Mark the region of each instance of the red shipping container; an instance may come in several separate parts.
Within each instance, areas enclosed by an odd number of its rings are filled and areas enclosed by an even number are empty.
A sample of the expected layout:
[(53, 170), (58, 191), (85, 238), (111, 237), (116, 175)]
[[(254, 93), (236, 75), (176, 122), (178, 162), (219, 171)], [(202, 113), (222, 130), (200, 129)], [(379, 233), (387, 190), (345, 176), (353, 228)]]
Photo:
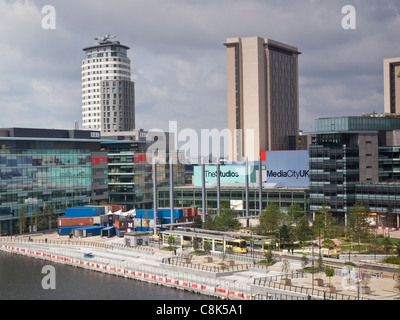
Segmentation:
[(118, 212), (116, 211), (122, 210), (122, 212), (126, 212), (127, 210), (127, 209), (126, 205), (112, 205), (113, 211), (114, 212)]
[(80, 226), (90, 226), (94, 224), (94, 218), (92, 217), (79, 217), (75, 218), (59, 218), (57, 219), (57, 223), (58, 227)]

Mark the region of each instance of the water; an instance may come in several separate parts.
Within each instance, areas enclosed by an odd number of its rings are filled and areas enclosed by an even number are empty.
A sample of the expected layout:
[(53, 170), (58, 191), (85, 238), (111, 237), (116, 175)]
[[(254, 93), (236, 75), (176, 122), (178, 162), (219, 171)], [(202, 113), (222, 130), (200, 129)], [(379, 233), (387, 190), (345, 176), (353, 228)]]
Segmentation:
[[(213, 298), (189, 292), (156, 285), (143, 282), (86, 270), (79, 268), (50, 262), (38, 259), (21, 256), (0, 251), (0, 300), (209, 300)], [(56, 290), (46, 290), (42, 288), (42, 281), (46, 274), (42, 274), (42, 268), (46, 265), (50, 265), (54, 266), (56, 274)]]

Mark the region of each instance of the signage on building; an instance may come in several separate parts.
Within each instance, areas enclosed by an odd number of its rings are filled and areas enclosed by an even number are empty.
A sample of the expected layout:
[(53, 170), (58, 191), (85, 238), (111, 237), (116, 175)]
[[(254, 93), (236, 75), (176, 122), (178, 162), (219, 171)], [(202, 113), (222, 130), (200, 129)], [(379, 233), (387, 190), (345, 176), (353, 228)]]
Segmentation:
[(236, 211), (242, 211), (243, 209), (243, 200), (230, 200), (230, 208)]
[[(246, 174), (245, 165), (220, 165), (220, 184), (232, 184), (239, 183), (244, 184)], [(217, 165), (205, 165), (205, 184), (217, 184)], [(202, 186), (202, 166), (194, 166), (194, 186)], [(249, 167), (248, 173), (249, 175), (249, 183), (256, 183), (256, 172), (251, 165)]]
[(266, 183), (277, 183), (283, 187), (309, 187), (309, 152), (306, 150), (300, 150), (298, 151), (267, 151), (262, 153), (262, 157), (263, 163), (266, 167)]

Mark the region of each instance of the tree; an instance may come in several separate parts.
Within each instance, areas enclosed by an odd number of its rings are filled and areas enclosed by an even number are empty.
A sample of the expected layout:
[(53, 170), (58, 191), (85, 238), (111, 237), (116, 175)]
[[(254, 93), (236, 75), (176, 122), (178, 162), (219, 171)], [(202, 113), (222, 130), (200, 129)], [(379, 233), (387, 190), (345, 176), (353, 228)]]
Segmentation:
[(298, 222), (295, 228), (294, 229), (294, 233), (296, 237), (299, 241), (306, 241), (310, 239), (311, 232), (311, 228), (310, 228), (308, 219), (306, 215), (304, 215)]
[(331, 267), (327, 267), (325, 270), (325, 274), (329, 279), (329, 286), (328, 284), (329, 288), (331, 286), (330, 283), (330, 278), (334, 276), (334, 269)]
[(368, 208), (365, 205), (357, 203), (353, 207), (350, 211), (348, 217), (348, 228), (347, 228), (349, 235), (353, 237), (353, 239), (358, 240), (359, 246), (359, 252), (360, 250), (360, 243), (361, 239), (364, 239), (368, 237), (370, 232), (371, 228), (369, 224), (368, 217), (367, 213), (369, 212)]
[(289, 261), (285, 259), (285, 260), (282, 261), (282, 267), (281, 265), (282, 271), (283, 273), (287, 274), (290, 266), (290, 262)]
[(34, 224), (32, 225), (36, 226), (36, 232), (39, 228), (39, 225), (41, 213), (40, 209), (36, 207), (33, 212), (31, 219), (31, 225)]
[(241, 228), (241, 223), (237, 220), (237, 216), (236, 212), (229, 207), (221, 205), (220, 213), (216, 216), (208, 215), (206, 220), (204, 224), (204, 229), (210, 230), (227, 231), (231, 231), (237, 230)]
[(321, 209), (316, 212), (312, 227), (312, 231), (315, 237), (320, 237), (322, 232), (324, 237), (325, 237), (329, 238), (333, 232), (333, 228), (332, 227), (333, 223), (333, 219), (332, 214), (326, 206), (324, 205)]
[(23, 205), (19, 211), (18, 218), (18, 225), (20, 232), (20, 234), (23, 234), (25, 229), (26, 229), (27, 219), (26, 214), (27, 216), (27, 208), (24, 206)]
[(44, 216), (46, 216), (48, 220), (48, 226), (49, 230), (51, 230), (53, 221), (55, 220), (55, 215), (52, 206), (46, 206), (44, 210)]
[(259, 219), (259, 231), (264, 234), (273, 232), (277, 230), (280, 226), (282, 222), (282, 213), (278, 205), (276, 204), (270, 204), (262, 213)]
[(383, 249), (385, 253), (385, 254), (389, 254), (389, 252), (390, 252), (392, 248), (392, 244), (390, 239), (386, 237), (382, 240)]
[(194, 228), (198, 228), (198, 229), (203, 227), (203, 223), (201, 218), (200, 216), (196, 216), (193, 218), (192, 227)]
[(288, 211), (288, 216), (291, 223), (296, 223), (305, 215), (305, 211), (300, 205), (296, 203), (292, 203), (289, 208)]
[(288, 226), (284, 224), (285, 225), (282, 225), (280, 229), (279, 228), (281, 242), (282, 244), (286, 244), (290, 242), (291, 238), (291, 232)]
[(237, 230), (241, 228), (241, 224), (240, 223), (237, 219), (237, 213), (232, 209), (228, 207), (228, 208), (221, 207), (220, 212), (220, 214), (214, 218), (216, 230), (223, 231), (231, 231)]
[(171, 234), (168, 238), (167, 242), (169, 246), (170, 249), (172, 249), (175, 244), (175, 239)]
[(301, 260), (301, 264), (303, 269), (309, 264), (309, 260), (308, 256), (304, 255), (303, 255)]

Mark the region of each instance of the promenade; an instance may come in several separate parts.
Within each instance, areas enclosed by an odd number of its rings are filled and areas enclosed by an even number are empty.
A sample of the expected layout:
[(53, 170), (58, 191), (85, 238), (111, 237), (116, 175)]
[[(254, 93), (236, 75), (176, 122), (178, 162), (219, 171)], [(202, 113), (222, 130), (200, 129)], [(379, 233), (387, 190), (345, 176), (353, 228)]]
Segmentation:
[[(296, 270), (301, 268), (299, 260), (293, 260), (296, 255), (282, 253), (279, 261), (272, 266), (267, 267), (254, 264), (254, 259), (241, 255), (233, 255), (223, 261), (220, 255), (216, 254), (209, 255), (212, 259), (207, 259), (203, 256), (192, 256), (189, 264), (182, 258), (188, 256), (189, 251), (178, 249), (176, 253), (162, 250), (157, 246), (132, 248), (124, 246), (122, 238), (112, 238), (90, 237), (82, 239), (59, 237), (54, 233), (27, 237), (6, 237), (0, 238), (0, 249), (6, 251), (66, 264), (152, 283), (195, 292), (223, 299), (240, 300), (296, 300), (301, 299), (362, 300), (397, 300), (400, 295), (394, 288), (395, 283), (392, 273), (378, 272), (369, 274), (365, 273), (370, 279), (371, 293), (362, 293), (357, 281), (358, 273), (356, 269), (350, 277), (345, 269), (337, 269), (334, 276), (328, 279), (323, 272), (318, 274), (300, 273)], [(288, 276), (282, 272), (282, 260), (290, 261)], [(280, 283), (282, 277), (291, 277), (291, 285)], [(323, 278), (324, 284), (320, 287), (314, 279)], [(330, 294), (328, 284), (336, 287), (336, 292)], [(88, 253), (92, 253), (92, 258), (83, 257)], [(228, 260), (234, 260), (233, 266), (229, 266)]]

